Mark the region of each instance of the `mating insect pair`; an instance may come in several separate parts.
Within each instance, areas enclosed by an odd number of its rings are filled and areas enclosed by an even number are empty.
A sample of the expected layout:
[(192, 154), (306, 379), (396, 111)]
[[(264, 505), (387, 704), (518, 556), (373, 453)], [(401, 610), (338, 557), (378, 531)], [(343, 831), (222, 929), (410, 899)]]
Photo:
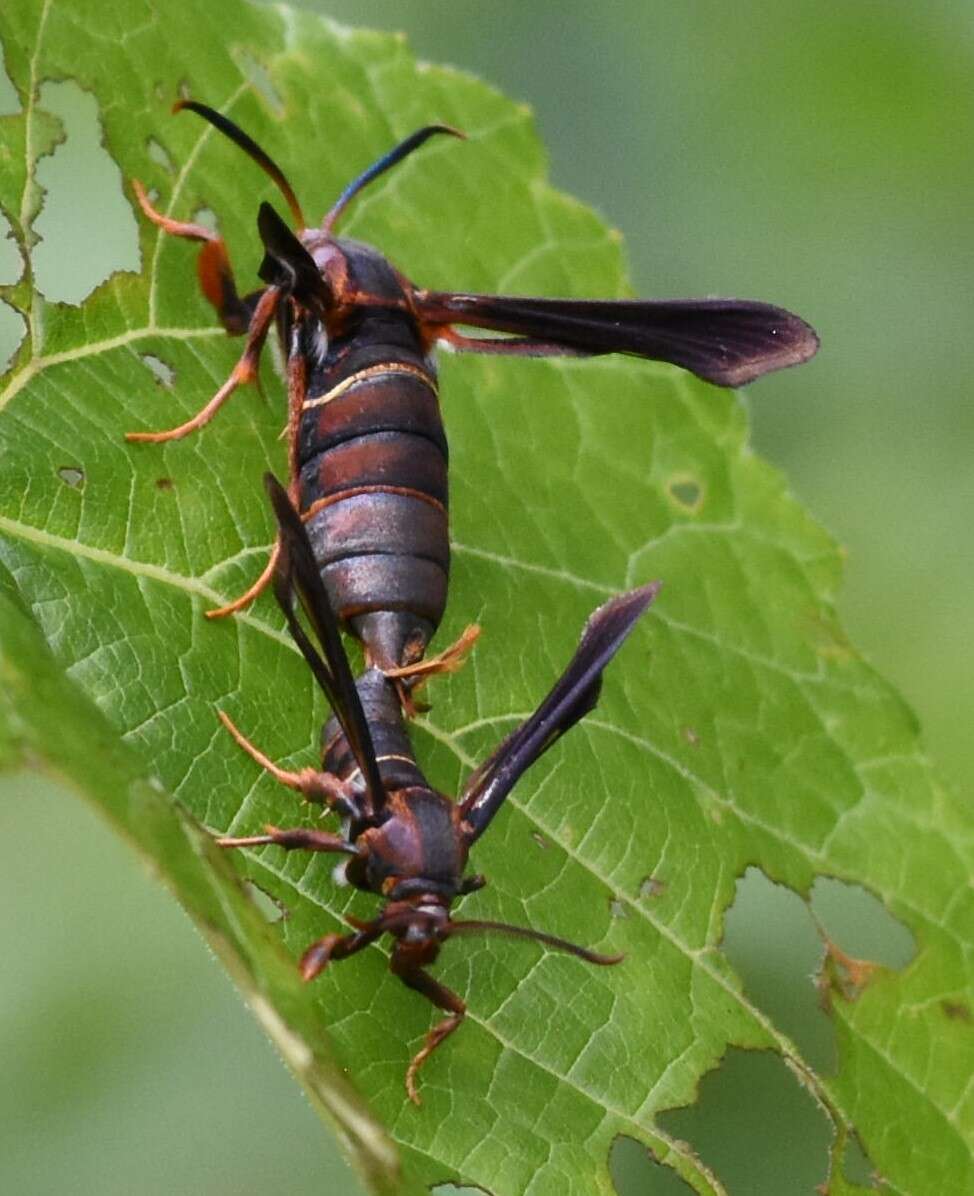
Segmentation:
[[(449, 567), (447, 444), (438, 404), (433, 348), (438, 344), (479, 353), (528, 356), (627, 354), (674, 363), (719, 386), (736, 386), (811, 357), (819, 345), (814, 331), (797, 316), (766, 303), (729, 299), (657, 301), (567, 300), (437, 292), (416, 287), (373, 247), (333, 235), (336, 223), (355, 194), (436, 134), (463, 135), (443, 124), (423, 127), (382, 157), (345, 188), (319, 227), (308, 227), (299, 202), (279, 167), (250, 137), (220, 113), (197, 102), (176, 104), (202, 116), (250, 155), (281, 189), (299, 232), (292, 232), (268, 203), (261, 204), (256, 225), (265, 251), (259, 274), (266, 286), (240, 298), (223, 239), (200, 225), (178, 222), (156, 211), (138, 182), (135, 190), (145, 214), (165, 232), (203, 242), (197, 265), (202, 289), (229, 334), (247, 333), (244, 351), (228, 381), (192, 419), (166, 432), (129, 433), (130, 440), (163, 441), (180, 438), (207, 423), (240, 384), (254, 379), (269, 328), (276, 322), (287, 364), (289, 493), (306, 523), (326, 592), (339, 619), (364, 645), (367, 661), (394, 678), (408, 712), (411, 690), (431, 673), (455, 668), (477, 632), (469, 627), (455, 646), (428, 660), (424, 654), (445, 610)], [(240, 598), (210, 615), (237, 610), (257, 595), (272, 575), (276, 550), (260, 579)], [(458, 325), (504, 334), (481, 337), (460, 333)]]
[[(347, 834), (270, 828), (262, 835), (220, 840), (225, 847), (269, 845), (348, 855), (348, 880), (388, 900), (378, 917), (345, 936), (330, 934), (306, 950), (301, 966), (306, 979), (389, 933), (394, 939), (391, 966), (396, 975), (446, 1013), (410, 1064), (405, 1081), (410, 1098), (417, 1102), (416, 1071), (457, 1025), (466, 1011), (461, 999), (426, 973), (444, 941), (456, 934), (491, 931), (532, 938), (600, 965), (618, 962), (619, 956), (605, 956), (534, 930), (450, 917), (451, 902), (485, 883), (481, 876), (463, 876), (468, 853), (525, 769), (596, 704), (604, 668), (657, 592), (652, 584), (608, 602), (591, 616), (573, 659), (540, 707), (470, 776), (458, 803), (430, 788), (417, 764), (402, 717), (413, 710), (413, 691), (429, 674), (454, 668), (477, 632), (471, 627), (454, 647), (428, 660), (424, 655), (445, 609), (449, 568), (447, 445), (437, 402), (434, 346), (498, 355), (595, 355), (618, 352), (675, 363), (720, 386), (735, 386), (812, 356), (819, 341), (800, 318), (769, 304), (737, 300), (608, 301), (502, 297), (428, 291), (414, 286), (372, 247), (332, 235), (337, 219), (357, 192), (436, 134), (463, 135), (444, 125), (427, 126), (407, 138), (347, 186), (320, 226), (309, 229), (293, 190), (272, 159), (228, 118), (201, 104), (184, 102), (247, 152), (281, 188), (299, 232), (292, 232), (268, 203), (261, 204), (257, 224), (265, 253), (259, 272), (264, 288), (240, 297), (223, 240), (201, 225), (178, 222), (156, 211), (139, 183), (134, 186), (144, 213), (166, 232), (204, 243), (197, 264), (202, 289), (229, 334), (246, 334), (245, 350), (227, 382), (191, 420), (166, 432), (129, 434), (134, 441), (175, 440), (206, 424), (240, 384), (256, 379), (263, 343), (275, 324), (287, 363), (289, 474), (288, 491), (269, 481), (278, 526), (276, 546), (261, 578), (240, 598), (210, 615), (225, 614), (250, 602), (271, 579), (292, 635), (333, 707), (336, 718), (324, 728), (322, 769), (290, 773), (277, 768), (223, 718), (239, 743), (278, 779), (348, 820)], [(338, 634), (341, 623), (363, 642), (368, 669), (354, 682)], [(295, 609), (297, 597), (315, 634), (309, 637)], [(482, 337), (462, 333), (459, 325), (501, 334)]]
[[(487, 828), (519, 778), (548, 748), (597, 704), (604, 669), (657, 593), (657, 582), (605, 602), (589, 619), (573, 658), (537, 710), (506, 738), (469, 778), (457, 803), (429, 785), (415, 759), (394, 687), (375, 667), (354, 681), (309, 538), (283, 487), (269, 474), (265, 480), (278, 523), (278, 548), (273, 587), (291, 633), (335, 713), (322, 732), (322, 768), (289, 773), (276, 767), (243, 736), (224, 714), (220, 717), (242, 747), (281, 782), (348, 821), (346, 833), (267, 827), (264, 835), (219, 838), (222, 847), (274, 846), (347, 855), (346, 878), (359, 888), (381, 895), (387, 903), (375, 919), (365, 922), (350, 918), (353, 934), (329, 934), (306, 949), (299, 966), (306, 981), (318, 975), (330, 962), (351, 956), (387, 933), (394, 939), (390, 968), (402, 981), (447, 1014), (431, 1031), (408, 1067), (405, 1084), (410, 1099), (419, 1104), (415, 1075), (427, 1058), (462, 1021), (466, 1007), (461, 998), (426, 972), (446, 940), (458, 934), (497, 932), (535, 940), (595, 964), (608, 965), (621, 961), (535, 930), (491, 921), (454, 919), (449, 912), (454, 900), (485, 885), (483, 876), (465, 874), (469, 850)], [(303, 609), (313, 636), (300, 620), (295, 600)]]

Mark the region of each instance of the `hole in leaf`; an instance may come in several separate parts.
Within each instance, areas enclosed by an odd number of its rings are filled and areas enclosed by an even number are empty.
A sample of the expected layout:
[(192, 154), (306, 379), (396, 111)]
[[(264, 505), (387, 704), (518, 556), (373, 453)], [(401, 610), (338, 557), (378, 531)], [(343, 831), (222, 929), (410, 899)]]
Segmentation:
[(21, 113), (21, 104), (15, 87), (6, 70), (2, 44), (0, 46), (0, 116), (15, 115)]
[(51, 301), (78, 304), (111, 274), (121, 270), (139, 270), (137, 229), (133, 213), (124, 196), (119, 168), (102, 145), (96, 100), (73, 82), (45, 83), (40, 90), (40, 107), (62, 120), (66, 138), (37, 165), (36, 178), (46, 197), (33, 226), (40, 239), (33, 256), (37, 288)]
[(697, 1103), (691, 1107), (663, 1112), (656, 1120), (665, 1132), (690, 1142), (698, 1155), (721, 1179), (727, 1191), (752, 1196), (779, 1196), (783, 1193), (811, 1193), (826, 1179), (832, 1131), (825, 1115), (777, 1054), (766, 1051), (757, 1052), (730, 1048), (718, 1069), (702, 1078)]
[(156, 479), (155, 484), (156, 488), (161, 491), (168, 492), (173, 490), (175, 484), (172, 478), (165, 476)]
[(676, 504), (685, 510), (692, 512), (697, 511), (701, 507), (703, 496), (703, 489), (701, 485), (691, 474), (676, 474), (671, 477), (667, 484), (667, 490), (670, 496)]
[(833, 1070), (836, 1062), (833, 1024), (822, 1008), (813, 978), (819, 969), (824, 950), (807, 906), (797, 894), (770, 881), (759, 869), (751, 867), (737, 883), (735, 900), (726, 914), (723, 950), (743, 980), (745, 992), (771, 1019), (777, 1027), (793, 1038), (810, 1064), (819, 1071)]
[(639, 887), (639, 897), (645, 899), (652, 899), (662, 895), (666, 888), (666, 882), (652, 875), (648, 875), (642, 881)]
[(212, 232), (218, 232), (218, 224), (216, 215), (213, 210), (206, 207), (201, 207), (192, 214), (192, 220), (206, 228)]
[(548, 848), (548, 843), (540, 833), (536, 832), (531, 832), (531, 836), (538, 847), (544, 850)]
[(492, 1196), (489, 1190), (476, 1186), (462, 1186), (451, 1183), (443, 1183), (430, 1187), (431, 1196)]
[(150, 137), (147, 142), (147, 151), (151, 160), (169, 173), (173, 173), (174, 169), (174, 164), (168, 152), (162, 144), (154, 137)]
[(611, 1178), (618, 1196), (685, 1196), (693, 1191), (689, 1185), (670, 1168), (659, 1162), (648, 1148), (634, 1139), (624, 1135), (614, 1138), (609, 1154), (609, 1167)]
[(15, 240), (12, 226), (5, 216), (0, 211), (0, 285), (13, 285), (20, 279), (24, 270), (24, 262)]
[(891, 969), (902, 969), (913, 959), (916, 953), (916, 943), (910, 931), (890, 913), (876, 896), (861, 886), (825, 877), (817, 877), (811, 891), (811, 909), (827, 936), (847, 954), (855, 959), (873, 961)]
[(26, 334), (26, 322), (20, 312), (4, 301), (0, 299), (0, 375), (6, 370), (13, 360)]
[(161, 359), (152, 354), (145, 353), (140, 355), (142, 360), (154, 375), (158, 384), (168, 389), (172, 389), (175, 379), (175, 370)]
[(875, 1169), (872, 1163), (855, 1133), (850, 1133), (847, 1138), (842, 1158), (842, 1171), (843, 1177), (848, 1183), (868, 1188), (878, 1187)]
[(79, 490), (83, 489), (86, 480), (84, 471), (78, 467), (72, 466), (61, 466), (56, 471), (59, 478), (68, 486)]
[(625, 904), (619, 899), (614, 897), (609, 899), (608, 903), (609, 907), (610, 916), (614, 918), (627, 918), (629, 914)]
[(285, 104), (272, 82), (267, 68), (244, 49), (233, 50), (233, 55), (242, 72), (248, 79), (256, 91), (262, 96), (277, 119), (282, 119), (285, 114)]
[[(770, 881), (758, 868), (749, 868), (738, 882), (735, 899), (726, 916), (723, 951), (743, 979), (746, 993), (778, 1026), (794, 1039), (811, 1065), (820, 1072), (835, 1070), (835, 1041), (833, 1024), (822, 1004), (822, 988), (812, 983), (811, 976), (817, 976), (826, 993), (830, 983), (845, 1000), (855, 1000), (880, 967), (902, 968), (915, 956), (916, 946), (911, 933), (889, 913), (876, 897), (860, 886), (818, 877), (811, 891), (811, 910), (795, 893)], [(827, 954), (823, 968), (823, 937)]]
[(274, 923), (284, 920), (290, 916), (290, 911), (284, 903), (275, 898), (254, 881), (245, 878), (243, 885), (251, 900), (264, 917), (267, 922)]

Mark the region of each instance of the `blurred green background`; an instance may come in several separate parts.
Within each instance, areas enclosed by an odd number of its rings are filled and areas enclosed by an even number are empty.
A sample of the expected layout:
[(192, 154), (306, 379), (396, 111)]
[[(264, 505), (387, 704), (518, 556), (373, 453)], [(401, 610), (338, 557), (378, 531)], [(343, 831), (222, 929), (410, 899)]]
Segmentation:
[[(786, 472), (796, 493), (849, 550), (846, 585), (838, 600), (851, 638), (914, 705), (944, 776), (965, 787), (974, 759), (974, 628), (972, 547), (974, 408), (970, 402), (974, 281), (970, 211), (974, 194), (974, 14), (962, 0), (868, 2), (705, 0), (690, 5), (628, 0), (609, 5), (415, 0), (338, 0), (305, 5), (350, 23), (405, 30), (418, 56), (467, 68), (534, 107), (555, 183), (595, 205), (626, 236), (635, 293), (661, 296), (736, 295), (780, 302), (812, 321), (824, 345), (815, 362), (750, 387), (755, 447)], [(3, 977), (0, 981), (0, 1192), (353, 1192), (336, 1171), (316, 1119), (183, 915), (85, 808), (46, 785), (5, 781), (0, 792)], [(781, 1138), (790, 1184), (772, 1175), (764, 1191), (810, 1192), (824, 1177), (821, 1143), (806, 1162), (786, 1132)], [(754, 1150), (731, 1115), (716, 1145), (689, 1122), (678, 1127), (710, 1159)], [(622, 1194), (675, 1192), (661, 1172), (619, 1180)], [(38, 892), (26, 848), (43, 852), (49, 886)], [(328, 129), (309, 129), (309, 153), (328, 155)], [(190, 80), (196, 95), (207, 96), (206, 78)], [(730, 1183), (732, 1192), (760, 1192), (757, 1186)]]

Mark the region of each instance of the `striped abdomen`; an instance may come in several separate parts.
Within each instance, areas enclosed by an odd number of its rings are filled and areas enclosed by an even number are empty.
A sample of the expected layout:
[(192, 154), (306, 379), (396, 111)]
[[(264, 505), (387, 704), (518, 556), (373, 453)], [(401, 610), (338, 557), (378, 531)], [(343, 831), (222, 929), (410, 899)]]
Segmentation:
[[(416, 763), (411, 743), (403, 720), (399, 697), (394, 687), (378, 668), (370, 668), (356, 679), (356, 686), (370, 733), (380, 775), (387, 792), (427, 784)], [(332, 715), (325, 724), (321, 736), (322, 769), (345, 780), (353, 779), (358, 772), (358, 765), (350, 746), (336, 718)]]
[[(431, 789), (415, 761), (395, 688), (379, 669), (371, 668), (355, 681), (368, 726), (387, 800), (376, 822), (352, 824), (348, 833), (353, 842), (364, 836), (369, 848), (366, 857), (350, 860), (345, 873), (349, 881), (360, 888), (401, 898), (412, 892), (440, 892), (452, 898), (460, 891), (468, 849), (458, 828), (460, 809), (444, 795)], [(358, 765), (338, 721), (332, 716), (322, 730), (322, 769), (346, 780), (357, 779)]]
[(353, 335), (331, 344), (323, 364), (312, 371), (299, 429), (298, 460), (301, 510), (333, 610), (364, 643), (371, 661), (385, 670), (420, 660), (442, 616), (446, 601), (449, 564), (447, 500), (447, 448), (435, 387), (435, 371), (423, 355), (413, 322), (405, 313), (380, 310), (361, 322)]

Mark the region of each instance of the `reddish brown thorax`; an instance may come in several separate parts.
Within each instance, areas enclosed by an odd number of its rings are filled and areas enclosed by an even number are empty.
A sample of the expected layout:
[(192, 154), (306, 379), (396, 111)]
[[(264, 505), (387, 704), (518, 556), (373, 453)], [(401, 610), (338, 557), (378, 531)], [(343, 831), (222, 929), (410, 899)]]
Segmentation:
[(381, 824), (365, 831), (361, 837), (368, 851), (368, 887), (374, 891), (388, 893), (394, 897), (415, 883), (421, 883), (431, 891), (452, 898), (459, 890), (468, 853), (459, 830), (459, 812), (455, 802), (431, 789), (417, 787), (390, 793), (386, 807), (387, 816)]
[(299, 235), (299, 240), (311, 256), (331, 299), (323, 315), (329, 335), (343, 335), (350, 318), (364, 308), (376, 307), (409, 313), (417, 328), (419, 323), (412, 300), (414, 288), (411, 282), (395, 268), (387, 258), (372, 246), (349, 238), (336, 238), (320, 229), (305, 229)]

